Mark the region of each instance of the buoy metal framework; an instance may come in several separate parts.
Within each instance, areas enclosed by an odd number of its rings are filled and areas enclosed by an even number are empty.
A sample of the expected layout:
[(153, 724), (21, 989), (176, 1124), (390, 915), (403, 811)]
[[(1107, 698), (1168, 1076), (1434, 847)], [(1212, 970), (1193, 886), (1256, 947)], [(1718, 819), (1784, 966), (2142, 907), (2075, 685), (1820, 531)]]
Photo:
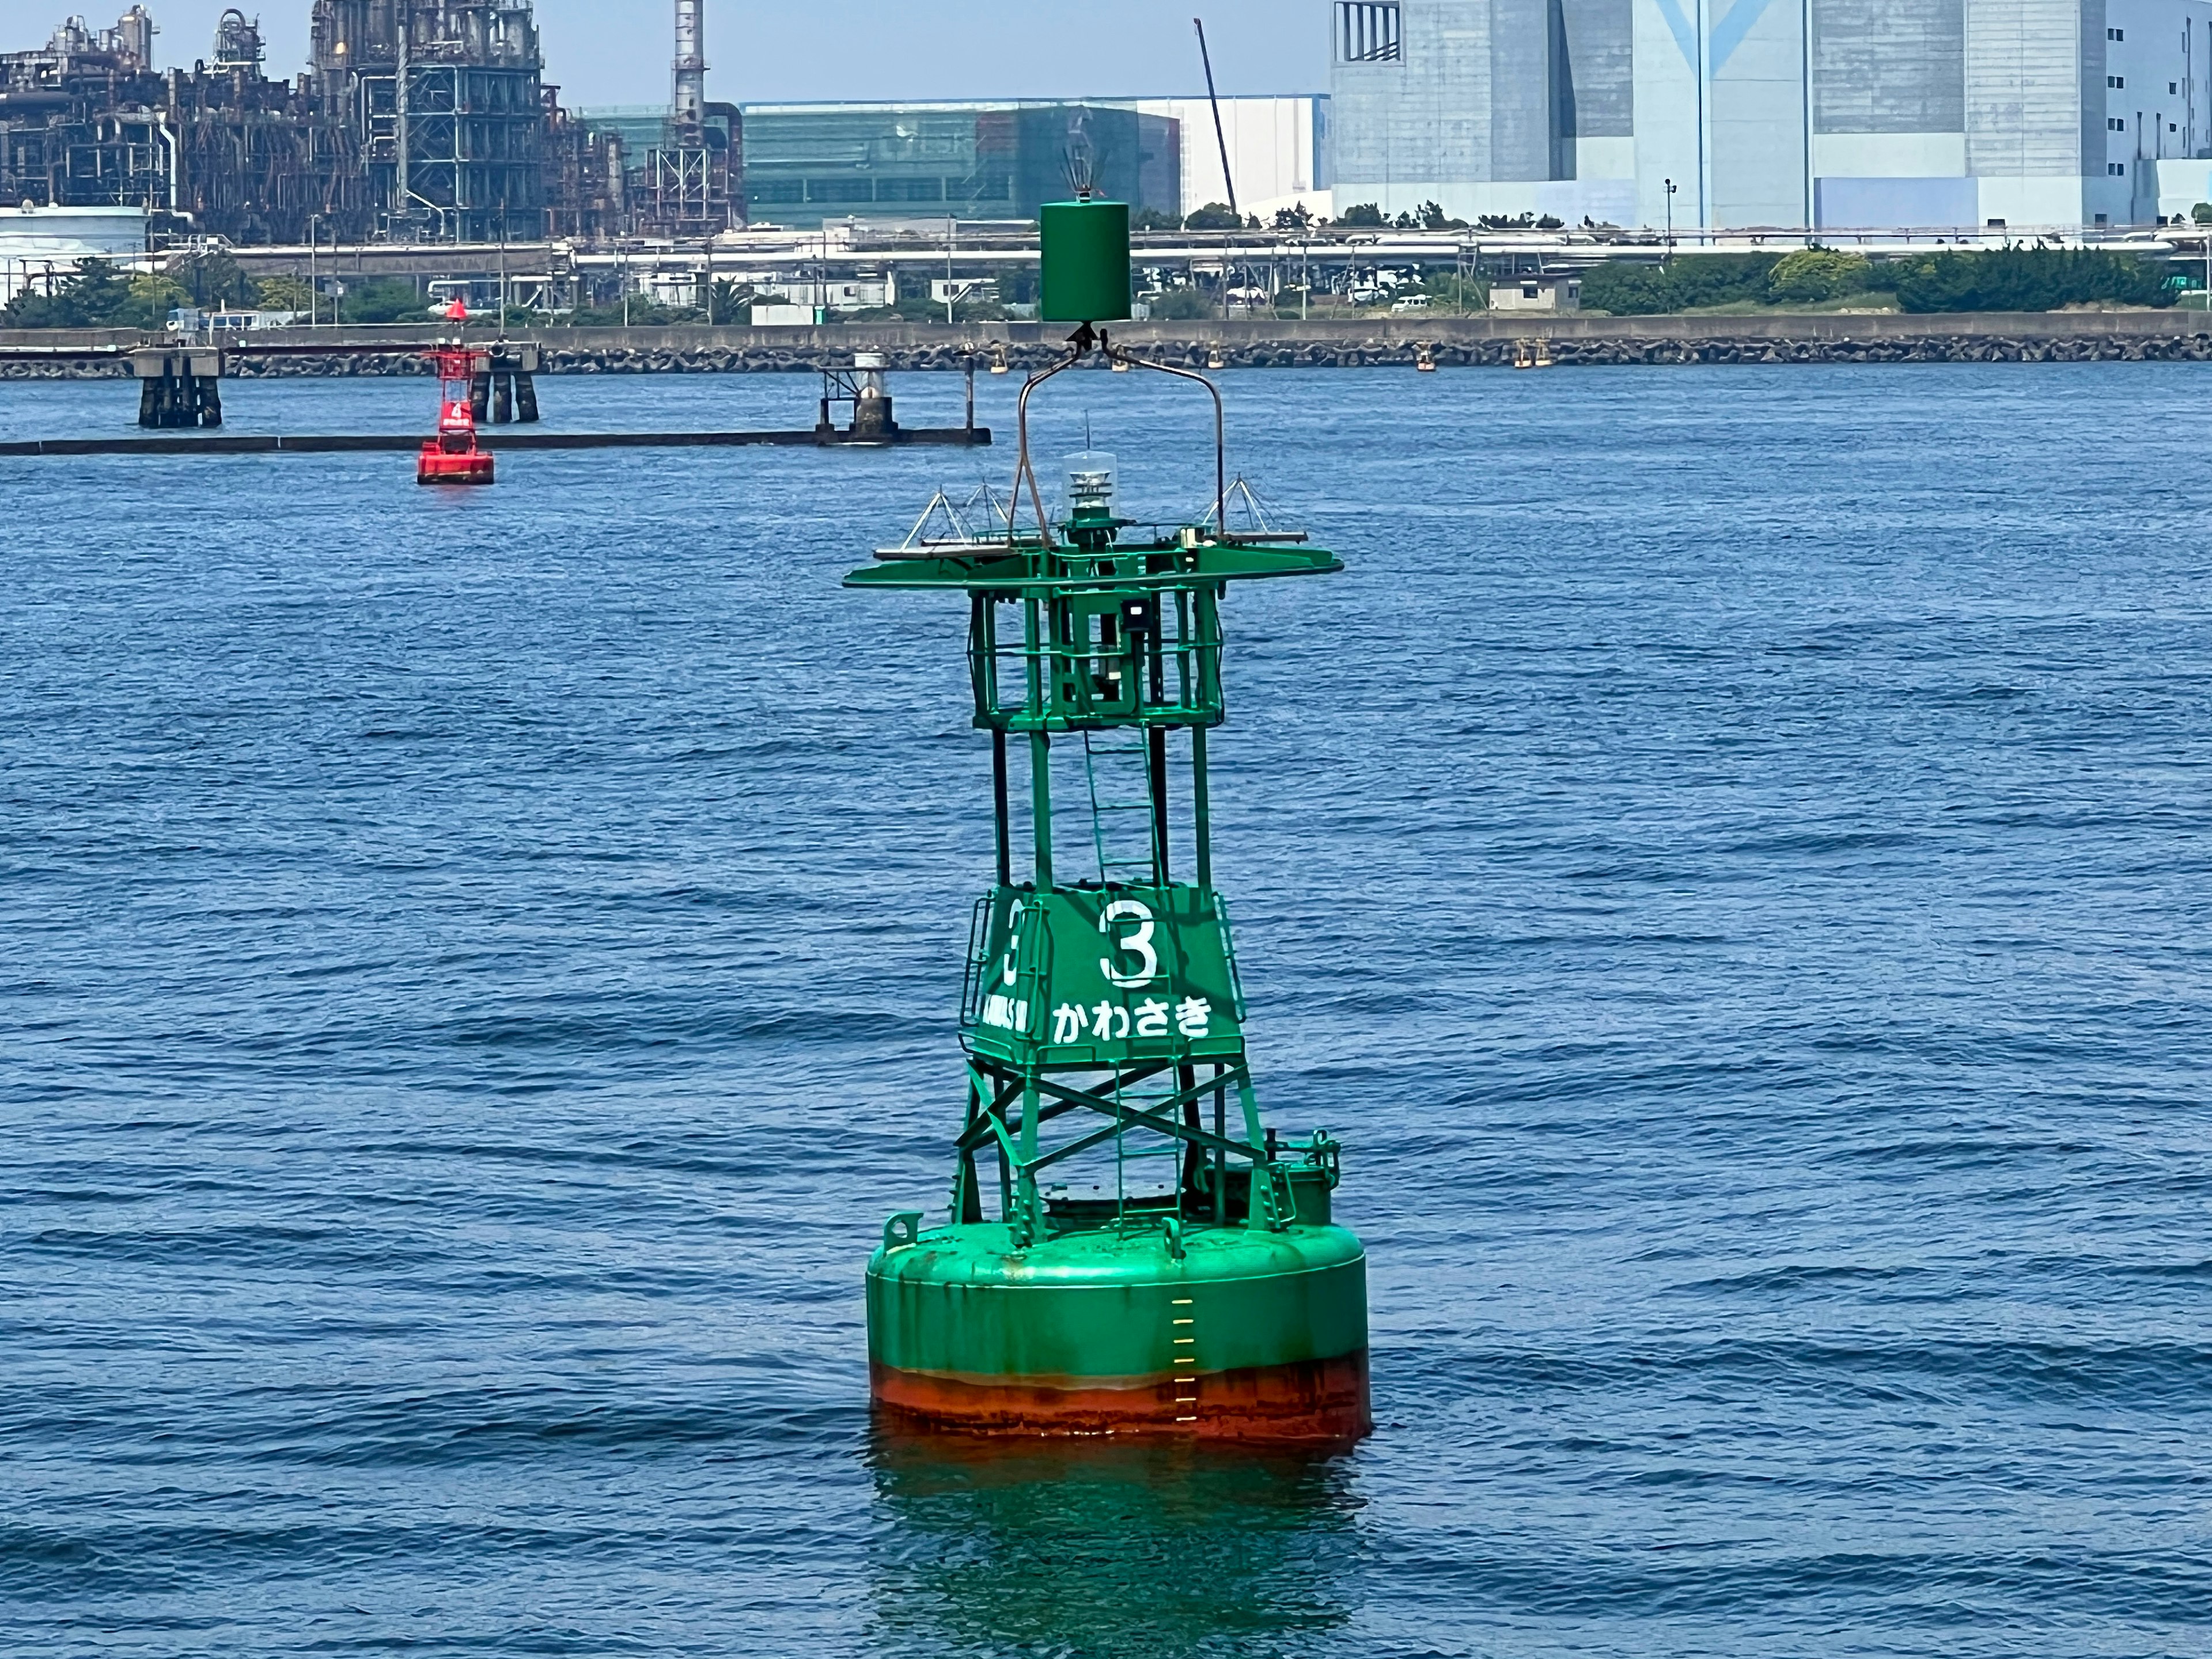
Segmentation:
[[(1331, 1216), (1340, 1152), (1324, 1131), (1288, 1139), (1262, 1121), (1245, 1046), (1246, 1011), (1226, 906), (1213, 884), (1208, 733), (1224, 721), (1221, 604), (1234, 582), (1339, 571), (1337, 557), (1279, 531), (1231, 531), (1220, 392), (1201, 374), (1128, 356), (1098, 328), (1128, 314), (1127, 206), (1087, 199), (1045, 208), (1042, 315), (1079, 323), (1066, 357), (1030, 378), (1020, 393), (1015, 494), (999, 534), (912, 535), (847, 578), (848, 586), (957, 592), (967, 599), (973, 721), (991, 740), (997, 878), (974, 911), (960, 1009), (967, 1085), (944, 1224), (911, 1210), (892, 1216), (866, 1271), (872, 1394), (901, 1423), (1009, 1434), (1152, 1434), (1250, 1440), (1345, 1441), (1370, 1429), (1364, 1249)], [(1088, 451), (1069, 460), (1064, 516), (1048, 515), (1030, 444), (1029, 405), (1041, 386), (1094, 354), (1194, 383), (1212, 397), (1216, 443), (1210, 512), (1197, 522), (1148, 531), (1117, 514), (1114, 457)]]
[[(477, 374), (489, 371), (489, 354), (471, 349), (457, 337), (437, 346), (429, 353), (440, 383), (440, 412), (435, 436), (423, 442), (418, 455), (417, 484), (480, 485), (494, 483), (494, 456), (478, 446), (472, 392)], [(458, 321), (466, 319), (465, 307), (457, 300), (448, 319)]]

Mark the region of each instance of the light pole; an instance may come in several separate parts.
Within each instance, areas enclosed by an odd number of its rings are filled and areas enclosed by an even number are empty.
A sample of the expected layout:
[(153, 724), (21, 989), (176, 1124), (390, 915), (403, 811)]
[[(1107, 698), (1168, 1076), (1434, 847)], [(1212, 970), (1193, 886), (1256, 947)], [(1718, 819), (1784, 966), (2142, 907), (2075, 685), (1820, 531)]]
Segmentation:
[(1669, 177), (1664, 180), (1666, 197), (1666, 236), (1665, 240), (1666, 258), (1670, 258), (1674, 243), (1672, 227), (1672, 215), (1673, 199), (1679, 188)]
[(318, 222), (322, 215), (312, 213), (307, 224), (310, 234), (308, 257), (308, 272), (311, 310), (310, 323), (311, 329), (318, 326), (318, 295), (315, 265)]

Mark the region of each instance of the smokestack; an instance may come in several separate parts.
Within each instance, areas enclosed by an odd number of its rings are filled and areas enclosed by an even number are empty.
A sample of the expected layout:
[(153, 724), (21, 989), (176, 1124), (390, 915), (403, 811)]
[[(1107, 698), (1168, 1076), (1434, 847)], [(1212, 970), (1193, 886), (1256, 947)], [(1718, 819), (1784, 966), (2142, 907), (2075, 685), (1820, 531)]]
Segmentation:
[(705, 61), (703, 56), (703, 0), (675, 0), (675, 57), (673, 65), (673, 118), (679, 130), (696, 132), (703, 124)]

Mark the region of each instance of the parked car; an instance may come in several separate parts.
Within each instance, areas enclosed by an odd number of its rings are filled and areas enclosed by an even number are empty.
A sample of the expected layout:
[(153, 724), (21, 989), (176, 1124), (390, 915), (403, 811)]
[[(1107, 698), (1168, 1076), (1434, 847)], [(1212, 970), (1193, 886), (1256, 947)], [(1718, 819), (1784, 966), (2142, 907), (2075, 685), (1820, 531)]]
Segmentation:
[(1431, 296), (1425, 295), (1417, 295), (1393, 301), (1389, 308), (1392, 313), (1402, 313), (1425, 311), (1431, 308), (1432, 303)]

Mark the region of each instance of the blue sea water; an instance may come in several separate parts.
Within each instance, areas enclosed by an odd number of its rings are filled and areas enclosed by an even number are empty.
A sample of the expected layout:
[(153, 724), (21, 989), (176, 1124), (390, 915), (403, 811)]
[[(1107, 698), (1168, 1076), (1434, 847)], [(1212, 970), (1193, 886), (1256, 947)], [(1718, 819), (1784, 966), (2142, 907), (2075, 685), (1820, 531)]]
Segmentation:
[[(945, 1447), (878, 1437), (867, 1416), (859, 1272), (888, 1211), (941, 1200), (961, 1084), (952, 1021), (970, 901), (988, 878), (988, 750), (966, 726), (958, 604), (841, 591), (838, 578), (945, 485), (1006, 477), (1012, 453), (594, 452), (507, 456), (491, 491), (418, 491), (406, 456), (0, 461), (0, 1650), (70, 1655), (2187, 1656), (2212, 1650), (2212, 635), (2200, 366), (2093, 365), (1227, 374), (1235, 465), (1347, 560), (1344, 575), (1238, 590), (1229, 603), (1231, 726), (1216, 741), (1218, 880), (1237, 902), (1256, 1072), (1272, 1117), (1346, 1142), (1339, 1212), (1369, 1244), (1377, 1433), (1332, 1459), (1109, 1446)], [(1172, 513), (1204, 497), (1201, 406), (1141, 376), (1062, 384), (1042, 444), (1117, 449), (1128, 504)], [(808, 424), (813, 383), (767, 377), (545, 380), (548, 420), (571, 427)], [(424, 382), (232, 383), (234, 429), (410, 429), (424, 423)], [(128, 429), (127, 386), (0, 386), (0, 436)], [(908, 422), (957, 418), (957, 380), (896, 381)], [(1010, 425), (1012, 386), (985, 381), (984, 418)]]

